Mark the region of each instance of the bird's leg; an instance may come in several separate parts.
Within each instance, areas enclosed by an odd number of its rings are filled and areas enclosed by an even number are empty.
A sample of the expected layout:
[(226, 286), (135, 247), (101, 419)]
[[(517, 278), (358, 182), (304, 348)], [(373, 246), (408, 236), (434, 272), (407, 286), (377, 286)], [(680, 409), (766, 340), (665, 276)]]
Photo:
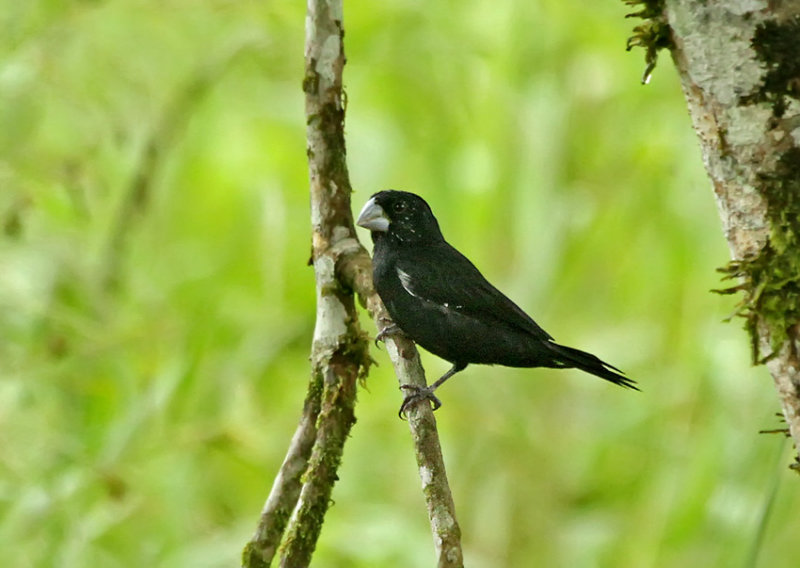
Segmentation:
[[(385, 342), (386, 338), (390, 336), (398, 333), (402, 333), (402, 331), (396, 323), (390, 323), (381, 329), (380, 329), (374, 340), (376, 347), (378, 347), (379, 342)], [(390, 320), (384, 318), (380, 318), (382, 322), (389, 322)]]
[(442, 403), (434, 394), (435, 390), (456, 373), (466, 368), (467, 363), (454, 363), (453, 367), (449, 370), (441, 377), (429, 386), (421, 387), (416, 385), (406, 384), (401, 385), (400, 388), (411, 391), (405, 398), (398, 413), (400, 418), (403, 419), (409, 406), (424, 400), (430, 400), (433, 404), (434, 411), (441, 407)]

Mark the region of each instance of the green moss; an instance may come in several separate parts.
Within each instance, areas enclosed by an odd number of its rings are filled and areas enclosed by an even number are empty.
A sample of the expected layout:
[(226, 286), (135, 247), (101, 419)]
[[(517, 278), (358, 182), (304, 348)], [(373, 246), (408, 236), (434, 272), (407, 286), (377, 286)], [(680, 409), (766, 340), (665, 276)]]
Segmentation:
[[(295, 520), (289, 527), (280, 548), (282, 556), (290, 555), (293, 560), (286, 565), (307, 565), (315, 548), (324, 520), (325, 515), (331, 503), (330, 497), (334, 483), (339, 480), (337, 472), (341, 464), (344, 443), (355, 421), (352, 411), (352, 402), (343, 404), (337, 399), (342, 391), (336, 386), (325, 390), (323, 404), (317, 424), (318, 432), (314, 448), (307, 468), (302, 477), (305, 498), (300, 502), (299, 509), (293, 512)], [(343, 355), (338, 350), (330, 361), (333, 368), (342, 363), (335, 360)]]
[(264, 558), (266, 551), (263, 547), (264, 543), (279, 542), (283, 532), (288, 523), (292, 511), (282, 507), (274, 511), (275, 520), (271, 525), (271, 529), (267, 534), (263, 535), (256, 541), (251, 541), (243, 548), (241, 561), (243, 568), (266, 568), (270, 565)]
[[(769, 241), (755, 258), (733, 261), (720, 270), (730, 278), (742, 278), (742, 284), (716, 292), (723, 293), (745, 292), (745, 296), (738, 307), (737, 314), (745, 318), (751, 341), (753, 363), (765, 363), (789, 336), (789, 331), (800, 322), (800, 148), (791, 148), (780, 157), (773, 173), (761, 175), (758, 189), (767, 201), (771, 228)], [(757, 324), (760, 319), (770, 331), (772, 353), (760, 353)]]
[(302, 82), (302, 89), (305, 94), (313, 94), (317, 92), (319, 83), (319, 75), (314, 71), (316, 68), (316, 59), (312, 58), (306, 68), (306, 72)]
[(744, 103), (772, 102), (773, 113), (776, 118), (782, 117), (785, 112), (789, 98), (797, 99), (800, 95), (800, 38), (800, 15), (785, 22), (767, 21), (757, 26), (751, 44), (757, 55), (766, 68), (761, 87), (757, 93), (744, 98)]
[(244, 549), (242, 555), (241, 563), (244, 568), (268, 568), (269, 564), (264, 561), (260, 552), (253, 543), (248, 543)]
[(306, 395), (305, 404), (306, 407), (311, 406), (313, 415), (318, 415), (321, 404), (323, 389), (323, 374), (319, 369), (313, 368)]
[[(724, 293), (745, 292), (745, 296), (739, 306), (738, 315), (744, 316), (751, 338), (753, 363), (765, 363), (788, 338), (791, 330), (800, 323), (800, 148), (790, 147), (780, 155), (772, 172), (760, 174), (756, 188), (766, 201), (770, 232), (768, 242), (756, 257), (732, 262), (722, 269), (731, 278), (742, 278), (742, 284), (718, 292)], [(757, 25), (751, 44), (765, 70), (760, 87), (755, 93), (742, 98), (739, 104), (771, 103), (774, 118), (773, 127), (778, 128), (791, 98), (800, 98), (800, 59), (796, 56), (800, 49), (800, 16), (784, 22), (768, 21)], [(771, 339), (771, 353), (760, 353), (758, 327), (760, 321), (767, 326)]]
[[(357, 367), (357, 377), (361, 385), (365, 387), (365, 382), (371, 366), (377, 362), (370, 356), (370, 347), (371, 339), (368, 333), (361, 328), (357, 315), (354, 315), (352, 319), (347, 322), (349, 333), (348, 332), (347, 342), (344, 346), (344, 356), (355, 363)], [(354, 309), (351, 313), (355, 313)]]
[(658, 56), (658, 51), (664, 48), (671, 48), (672, 44), (670, 28), (666, 19), (664, 0), (622, 0), (628, 6), (641, 6), (641, 10), (626, 15), (626, 18), (641, 18), (644, 22), (634, 28), (632, 36), (628, 39), (626, 48), (629, 52), (633, 47), (641, 47), (645, 49), (645, 57), (646, 67), (642, 77), (642, 84), (647, 84), (656, 65)]

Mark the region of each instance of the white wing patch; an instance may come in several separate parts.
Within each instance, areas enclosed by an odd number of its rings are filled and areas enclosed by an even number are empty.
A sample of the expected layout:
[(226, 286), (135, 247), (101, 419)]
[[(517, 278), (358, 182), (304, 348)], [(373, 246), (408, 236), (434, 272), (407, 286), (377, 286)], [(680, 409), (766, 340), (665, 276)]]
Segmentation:
[(407, 273), (398, 267), (397, 272), (399, 278), (402, 286), (406, 292), (415, 297), (420, 297), (411, 289), (411, 276)]
[(398, 267), (396, 270), (403, 289), (412, 296), (420, 299), (429, 304), (431, 304), (441, 310), (446, 311), (452, 309), (460, 309), (464, 306), (445, 302), (442, 304), (437, 304), (428, 299), (424, 298), (414, 291), (412, 287), (412, 276)]

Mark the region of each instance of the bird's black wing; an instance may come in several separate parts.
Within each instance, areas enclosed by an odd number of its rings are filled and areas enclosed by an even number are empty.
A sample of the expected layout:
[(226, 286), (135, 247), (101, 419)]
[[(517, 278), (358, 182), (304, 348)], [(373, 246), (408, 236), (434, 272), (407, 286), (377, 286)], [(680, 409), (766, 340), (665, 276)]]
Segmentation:
[(554, 339), (517, 305), (486, 280), (480, 272), (467, 258), (446, 242), (433, 246), (417, 249), (411, 254), (405, 254), (398, 258), (396, 264), (397, 275), (404, 289), (413, 296), (433, 303), (446, 310), (451, 310), (486, 321), (493, 321), (524, 331), (541, 340)]

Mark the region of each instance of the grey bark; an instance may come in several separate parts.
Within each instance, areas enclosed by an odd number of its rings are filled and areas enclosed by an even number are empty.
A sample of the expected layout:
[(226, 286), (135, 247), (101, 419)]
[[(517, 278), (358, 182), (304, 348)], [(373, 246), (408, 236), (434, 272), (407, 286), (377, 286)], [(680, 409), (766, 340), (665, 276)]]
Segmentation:
[[(415, 442), (415, 454), (432, 531), (439, 568), (459, 568), (463, 566), (463, 556), (460, 543), (461, 533), (455, 514), (455, 507), (448, 483), (434, 415), (429, 403), (415, 405), (408, 412), (409, 427)], [(400, 385), (411, 384), (424, 387), (426, 382), (414, 343), (406, 339), (394, 338), (385, 342)]]
[(306, 96), (307, 147), (309, 170), (312, 237), (312, 257), (316, 286), (316, 322), (311, 351), (311, 377), (302, 418), (264, 508), (255, 533), (243, 552), (243, 566), (270, 566), (280, 542), (280, 566), (285, 567), (303, 567), (309, 565), (328, 508), (346, 440), (355, 421), (354, 411), (357, 379), (365, 377), (371, 362), (366, 335), (361, 331), (352, 288), (343, 285), (336, 271), (336, 258), (343, 245), (358, 248), (350, 205), (350, 186), (345, 157), (342, 76), (344, 61), (341, 2), (309, 0), (307, 5), (304, 91)]

